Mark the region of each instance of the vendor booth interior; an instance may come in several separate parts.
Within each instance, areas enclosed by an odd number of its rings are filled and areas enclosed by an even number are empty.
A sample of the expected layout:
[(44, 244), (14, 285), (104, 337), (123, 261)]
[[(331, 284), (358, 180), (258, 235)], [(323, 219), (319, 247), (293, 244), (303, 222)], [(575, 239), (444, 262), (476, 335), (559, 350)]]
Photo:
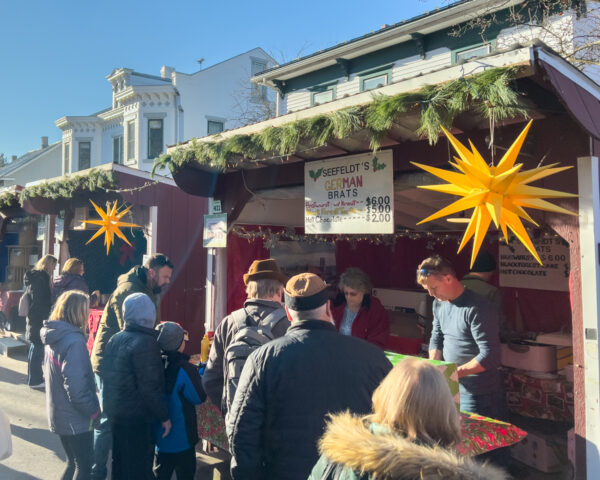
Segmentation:
[[(491, 283), (500, 287), (509, 334), (501, 348), (507, 400), (514, 423), (528, 431), (528, 438), (512, 448), (512, 456), (543, 472), (558, 472), (571, 462), (581, 473), (585, 467), (586, 401), (584, 371), (584, 320), (582, 312), (582, 270), (579, 212), (584, 194), (598, 183), (597, 170), (589, 167), (600, 147), (597, 115), (600, 111), (600, 89), (566, 63), (537, 46), (514, 51), (504, 65), (518, 64), (515, 76), (501, 80), (517, 92), (522, 110), (500, 118), (479, 105), (476, 95), (470, 96), (471, 105), (452, 118), (449, 130), (469, 151), (477, 151), (494, 170), (505, 157), (513, 155), (522, 173), (544, 167), (556, 170), (530, 180), (540, 196), (559, 208), (554, 209), (539, 200), (523, 202), (525, 227), (495, 225), (493, 207), (488, 208), (492, 220), (478, 222), (476, 207), (456, 209), (425, 223), (419, 223), (458, 200), (456, 187), (443, 187), (440, 178), (418, 165), (475, 176), (456, 159), (462, 156), (453, 143), (438, 127), (433, 138), (423, 130), (423, 112), (427, 110), (416, 86), (433, 84), (438, 76), (424, 74), (418, 82), (381, 88), (383, 95), (361, 94), (243, 128), (172, 148), (158, 166), (169, 165), (178, 186), (188, 193), (218, 199), (227, 218), (227, 248), (210, 251), (215, 267), (214, 282), (221, 296), (213, 298), (214, 318), (241, 307), (246, 296), (242, 276), (254, 259), (275, 257), (289, 275), (305, 270), (320, 274), (331, 286), (331, 297), (337, 295), (336, 280), (348, 267), (360, 267), (372, 280), (374, 292), (389, 312), (392, 326), (387, 350), (415, 355), (421, 352), (431, 320), (431, 300), (416, 282), (416, 267), (425, 258), (437, 253), (453, 263), (460, 278), (467, 273), (476, 250), (488, 250), (498, 265)], [(370, 106), (385, 103), (393, 111), (392, 100), (384, 100), (386, 89), (399, 97), (408, 89), (412, 101), (395, 110), (386, 125), (378, 130), (369, 125)], [(366, 171), (359, 180), (353, 164), (388, 174), (388, 185), (368, 184)], [(360, 118), (352, 128), (337, 134), (336, 119), (357, 111)], [(354, 189), (367, 188), (370, 203), (352, 204)], [(261, 151), (255, 146), (266, 137), (281, 139)], [(296, 140), (283, 146), (286, 131), (296, 130)], [(361, 208), (374, 208), (378, 216), (370, 221)], [(357, 231), (350, 226), (359, 215), (363, 224)], [(373, 228), (374, 221), (387, 223), (389, 230)], [(460, 245), (469, 229), (468, 244)], [(530, 119), (534, 119), (529, 131), (523, 134)], [(518, 148), (511, 148), (520, 137)]]

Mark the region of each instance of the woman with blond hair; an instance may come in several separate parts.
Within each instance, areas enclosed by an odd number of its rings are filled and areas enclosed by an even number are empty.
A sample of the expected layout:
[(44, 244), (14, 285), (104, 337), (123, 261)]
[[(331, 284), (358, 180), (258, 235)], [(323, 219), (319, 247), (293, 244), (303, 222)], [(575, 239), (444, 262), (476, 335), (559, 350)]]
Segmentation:
[(82, 291), (72, 290), (62, 294), (58, 299), (49, 320), (45, 322), (40, 334), (45, 347), (45, 354), (47, 409), (50, 430), (59, 435), (67, 456), (67, 465), (61, 479), (66, 480), (81, 480), (90, 478), (93, 458), (93, 426), (100, 413), (94, 378), (86, 345), (85, 330), (89, 312), (89, 296)]
[[(52, 300), (53, 304), (59, 296), (66, 291), (73, 290), (79, 290), (89, 295), (89, 287), (83, 276), (85, 272), (83, 260), (73, 257), (67, 260), (63, 266), (61, 274), (53, 280)], [(90, 301), (91, 305), (94, 305), (99, 297), (99, 291), (94, 291), (90, 296)]]
[(458, 455), (454, 449), (460, 438), (460, 427), (459, 414), (443, 375), (427, 361), (407, 358), (394, 367), (373, 394), (373, 414), (361, 418), (347, 413), (333, 414), (319, 443), (321, 455), (308, 480), (369, 480), (373, 479), (416, 480), (452, 479), (457, 480), (499, 480), (510, 478), (495, 467), (479, 464), (472, 460)]
[(51, 295), (52, 275), (58, 259), (51, 255), (44, 255), (31, 270), (26, 272), (24, 277), (25, 291), (24, 295), (29, 295), (29, 308), (26, 320), (26, 338), (30, 343), (28, 359), (28, 384), (31, 388), (44, 389), (44, 380), (42, 366), (44, 355), (44, 348), (40, 339), (40, 331), (43, 321), (49, 318), (51, 307)]

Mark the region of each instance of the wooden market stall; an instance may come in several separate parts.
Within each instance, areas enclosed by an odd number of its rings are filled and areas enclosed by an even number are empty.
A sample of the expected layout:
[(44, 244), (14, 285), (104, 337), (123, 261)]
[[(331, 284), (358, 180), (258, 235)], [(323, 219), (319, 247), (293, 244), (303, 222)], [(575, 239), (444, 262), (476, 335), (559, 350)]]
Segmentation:
[[(359, 266), (371, 276), (376, 289), (418, 291), (414, 276), (419, 261), (436, 252), (454, 262), (459, 276), (467, 272), (470, 251), (456, 252), (463, 230), (442, 218), (422, 225), (416, 223), (452, 202), (447, 195), (416, 188), (436, 181), (410, 162), (445, 168), (452, 159), (452, 151), (445, 139), (426, 139), (418, 133), (424, 107), (417, 102), (407, 108), (397, 109), (384, 131), (370, 129), (365, 117), (370, 105), (384, 100), (363, 93), (322, 105), (170, 149), (157, 166), (169, 165), (178, 186), (187, 193), (219, 200), (228, 224), (227, 248), (208, 251), (213, 275), (209, 280), (218, 294), (212, 294), (213, 321), (241, 305), (244, 295), (241, 277), (253, 259), (269, 257), (282, 248), (300, 257), (321, 245), (325, 245), (315, 262), (300, 260), (294, 268), (305, 265), (326, 276), (335, 276), (349, 266)], [(499, 275), (495, 280), (503, 292), (508, 320), (513, 331), (534, 341), (538, 334), (557, 333), (543, 338), (554, 361), (543, 375), (521, 375), (521, 371), (508, 370), (510, 388), (509, 403), (520, 415), (555, 422), (563, 434), (566, 453), (568, 426), (574, 427), (569, 436), (570, 458), (580, 479), (597, 462), (598, 355), (597, 331), (598, 239), (599, 180), (597, 155), (600, 150), (600, 88), (569, 64), (541, 47), (526, 47), (487, 57), (485, 67), (516, 68), (506, 82), (522, 97), (523, 109), (491, 124), (475, 100), (453, 119), (451, 131), (464, 144), (471, 140), (479, 152), (500, 158), (521, 132), (528, 118), (535, 120), (517, 161), (529, 169), (558, 162), (574, 168), (536, 182), (536, 186), (579, 195), (579, 199), (553, 199), (553, 203), (573, 212), (574, 216), (528, 209), (538, 226), (528, 230), (546, 266), (540, 268), (516, 241), (504, 246), (493, 228), (483, 245), (498, 259)], [(317, 174), (324, 160), (332, 165), (353, 164), (357, 158), (372, 161), (374, 156), (389, 159), (393, 184), (393, 229), (389, 234), (316, 230), (308, 223), (306, 190)], [(382, 95), (394, 99), (430, 84), (446, 85), (477, 69), (467, 62), (466, 66), (453, 67), (379, 89)], [(282, 135), (304, 121), (323, 135), (300, 135), (290, 151), (273, 142), (270, 149), (256, 150), (261, 137)], [(333, 118), (339, 111), (349, 116), (351, 108), (360, 117), (353, 127), (337, 135)], [(556, 375), (558, 350), (569, 345), (573, 352), (562, 350), (559, 364), (571, 364), (572, 378)], [(523, 371), (535, 370), (529, 354), (520, 357)], [(221, 156), (211, 155), (217, 145)], [(375, 155), (372, 149), (374, 143), (380, 147)], [(474, 75), (465, 81), (477, 83)]]
[[(190, 338), (188, 349), (192, 353), (200, 350), (200, 342), (204, 334), (204, 311), (205, 257), (202, 247), (202, 238), (199, 220), (206, 211), (207, 200), (186, 194), (176, 187), (172, 179), (159, 176), (152, 178), (145, 172), (115, 164), (108, 164), (89, 170), (81, 171), (73, 175), (52, 179), (29, 186), (16, 194), (12, 202), (3, 202), (3, 224), (9, 233), (17, 225), (29, 225), (35, 221), (39, 227), (35, 231), (44, 240), (37, 243), (36, 259), (43, 254), (51, 253), (58, 257), (61, 265), (70, 257), (76, 256), (85, 262), (85, 278), (91, 291), (98, 289), (105, 300), (115, 288), (117, 276), (142, 263), (144, 255), (160, 252), (169, 256), (175, 266), (171, 283), (161, 302), (161, 319), (179, 322), (188, 330)], [(85, 226), (82, 221), (99, 217), (90, 202), (94, 202), (103, 209), (117, 201), (119, 205), (133, 205), (127, 219), (142, 228), (123, 230), (132, 245), (130, 246), (118, 238), (108, 253), (102, 239), (86, 244), (97, 227)], [(22, 231), (15, 246), (7, 249), (32, 248), (20, 245), (26, 236)], [(9, 262), (0, 264), (0, 270), (11, 269), (13, 265)], [(5, 232), (2, 242), (13, 241)], [(13, 285), (19, 291), (22, 287), (22, 278), (20, 284)]]

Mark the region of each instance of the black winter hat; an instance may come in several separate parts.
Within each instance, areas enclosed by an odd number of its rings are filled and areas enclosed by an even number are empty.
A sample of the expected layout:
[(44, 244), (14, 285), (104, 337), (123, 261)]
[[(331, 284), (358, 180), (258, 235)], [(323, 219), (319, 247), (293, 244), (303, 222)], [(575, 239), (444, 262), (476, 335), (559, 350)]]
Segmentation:
[(481, 250), (478, 254), (471, 269), (472, 272), (482, 273), (493, 272), (496, 268), (496, 262), (492, 254), (485, 250)]

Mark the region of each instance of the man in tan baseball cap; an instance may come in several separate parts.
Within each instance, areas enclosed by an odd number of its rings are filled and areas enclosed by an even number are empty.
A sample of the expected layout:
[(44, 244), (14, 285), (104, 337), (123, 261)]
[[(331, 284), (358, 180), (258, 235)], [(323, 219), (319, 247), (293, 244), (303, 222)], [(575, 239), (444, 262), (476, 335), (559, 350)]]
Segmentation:
[(254, 260), (247, 271), (243, 276), (243, 280), (246, 287), (247, 298), (242, 309), (237, 310), (231, 313), (220, 322), (216, 329), (203, 378), (203, 387), (208, 396), (215, 405), (219, 406), (224, 416), (230, 406), (224, 391), (225, 379), (223, 364), (225, 352), (237, 331), (247, 325), (252, 324), (256, 325), (268, 318), (272, 314), (277, 316), (275, 325), (271, 330), (274, 337), (277, 338), (285, 334), (290, 324), (281, 303), (282, 302), (283, 288), (288, 279), (281, 270), (275, 259), (268, 259)]
[(230, 449), (233, 456), (231, 470), (234, 479), (306, 479), (318, 458), (317, 442), (325, 427), (327, 413), (348, 410), (358, 414), (370, 413), (372, 393), (392, 367), (380, 348), (363, 340), (338, 334), (332, 320), (326, 283), (313, 273), (303, 273), (290, 278), (284, 289), (285, 306), (291, 326), (283, 337), (270, 341), (253, 352), (246, 360), (231, 408), (226, 418)]

